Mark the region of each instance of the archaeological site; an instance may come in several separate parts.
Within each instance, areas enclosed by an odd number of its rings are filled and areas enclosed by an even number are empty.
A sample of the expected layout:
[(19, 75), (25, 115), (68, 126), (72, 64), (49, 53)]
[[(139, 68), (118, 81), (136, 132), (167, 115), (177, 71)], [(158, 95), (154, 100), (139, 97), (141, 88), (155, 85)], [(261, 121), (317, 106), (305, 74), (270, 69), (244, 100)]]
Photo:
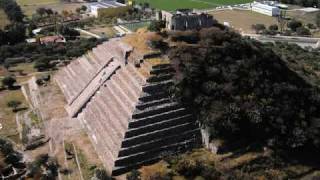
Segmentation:
[(167, 58), (162, 56), (159, 52), (150, 49), (144, 50), (138, 47), (132, 46), (130, 42), (124, 38), (116, 38), (105, 42), (63, 68), (56, 74), (54, 78), (64, 94), (67, 103), (65, 107), (70, 117), (75, 118), (85, 129), (96, 151), (107, 170), (115, 176), (120, 175), (142, 165), (153, 163), (165, 155), (172, 153), (181, 153), (199, 145), (201, 138), (199, 126), (194, 116), (184, 107), (172, 98), (168, 90), (173, 84), (174, 69)]

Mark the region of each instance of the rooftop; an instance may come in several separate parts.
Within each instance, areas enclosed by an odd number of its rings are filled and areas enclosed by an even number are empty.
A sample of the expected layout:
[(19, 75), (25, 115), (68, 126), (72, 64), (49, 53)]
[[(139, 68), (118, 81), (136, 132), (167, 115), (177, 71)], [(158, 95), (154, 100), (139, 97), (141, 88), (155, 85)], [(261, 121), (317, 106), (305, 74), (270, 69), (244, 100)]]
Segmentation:
[(93, 6), (94, 6), (98, 8), (112, 8), (126, 6), (125, 4), (119, 3), (113, 0), (105, 0), (105, 1), (90, 3), (91, 8)]

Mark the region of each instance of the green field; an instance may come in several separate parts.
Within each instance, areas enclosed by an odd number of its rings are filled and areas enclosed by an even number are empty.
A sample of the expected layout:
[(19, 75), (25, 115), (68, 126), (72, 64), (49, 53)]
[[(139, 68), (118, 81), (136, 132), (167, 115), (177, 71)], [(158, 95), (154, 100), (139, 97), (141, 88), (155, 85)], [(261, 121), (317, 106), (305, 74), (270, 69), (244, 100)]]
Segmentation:
[(205, 9), (212, 8), (219, 6), (228, 5), (241, 4), (251, 2), (254, 0), (135, 0), (135, 3), (139, 4), (140, 3), (148, 2), (151, 6), (151, 7), (170, 11), (182, 8)]

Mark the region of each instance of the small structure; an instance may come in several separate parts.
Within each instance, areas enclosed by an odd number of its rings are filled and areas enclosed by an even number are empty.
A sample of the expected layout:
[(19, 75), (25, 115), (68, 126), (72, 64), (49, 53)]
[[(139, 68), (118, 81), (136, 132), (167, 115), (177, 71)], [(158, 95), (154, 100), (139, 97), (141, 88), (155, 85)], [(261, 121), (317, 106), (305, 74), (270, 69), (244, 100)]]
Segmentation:
[(105, 0), (103, 1), (102, 1), (91, 3), (88, 5), (88, 9), (89, 9), (91, 15), (97, 17), (99, 16), (99, 10), (104, 9), (117, 8), (121, 7), (125, 7), (127, 5), (118, 2), (114, 0)]
[(66, 41), (66, 40), (63, 36), (59, 35), (54, 35), (56, 36), (51, 36), (41, 37), (39, 40), (41, 45), (42, 44), (57, 43), (65, 43)]
[(157, 20), (160, 20), (165, 21), (166, 27), (167, 29), (172, 30), (180, 30), (180, 31), (196, 29), (207, 28), (213, 26), (214, 22), (213, 16), (208, 14), (202, 13), (196, 13), (191, 10), (187, 9), (182, 9), (184, 10), (179, 10), (174, 13), (169, 12), (165, 11), (158, 12), (157, 16)]
[(274, 3), (265, 3), (255, 2), (251, 4), (252, 8), (252, 12), (253, 11), (270, 16), (279, 16), (280, 14), (280, 8)]

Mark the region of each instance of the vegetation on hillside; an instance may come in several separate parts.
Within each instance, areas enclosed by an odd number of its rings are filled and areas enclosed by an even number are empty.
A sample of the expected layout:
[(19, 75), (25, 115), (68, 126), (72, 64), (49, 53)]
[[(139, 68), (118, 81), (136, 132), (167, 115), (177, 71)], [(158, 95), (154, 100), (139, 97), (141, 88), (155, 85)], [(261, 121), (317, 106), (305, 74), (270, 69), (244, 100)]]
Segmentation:
[(244, 139), (260, 143), (261, 145), (276, 146), (284, 148), (297, 148), (310, 146), (320, 148), (319, 112), (320, 102), (319, 89), (300, 76), (296, 71), (290, 68), (287, 64), (292, 62), (282, 60), (281, 54), (274, 53), (273, 49), (253, 40), (243, 38), (238, 34), (227, 29), (213, 27), (215, 28), (205, 29), (193, 33), (193, 39), (198, 39), (197, 44), (180, 45), (175, 48), (171, 48), (170, 55), (171, 60), (177, 65), (181, 77), (178, 81), (175, 89), (177, 97), (183, 102), (191, 107), (197, 115), (202, 125), (209, 128), (212, 138), (222, 138), (227, 140)]
[(171, 179), (188, 180), (192, 179), (201, 180), (213, 180), (217, 179), (222, 180), (236, 180), (241, 179), (245, 180), (278, 179), (315, 179), (319, 178), (320, 173), (314, 168), (309, 165), (303, 164), (297, 164), (297, 159), (291, 157), (283, 158), (268, 150), (259, 152), (255, 151), (245, 151), (241, 153), (230, 153), (218, 155), (212, 153), (204, 149), (196, 149), (192, 151), (181, 155), (166, 157), (161, 161), (153, 165), (142, 167), (139, 171), (135, 170), (131, 171), (127, 176), (127, 180), (173, 180)]
[(25, 39), (25, 26), (23, 23), (24, 14), (23, 14), (19, 5), (13, 0), (0, 0), (0, 9), (3, 9), (11, 23), (4, 28), (6, 30), (0, 30), (0, 47), (1, 45), (10, 44), (15, 44), (19, 42), (23, 42)]
[(281, 3), (290, 4), (294, 4), (307, 7), (319, 7), (320, 3), (320, 1), (318, 0), (280, 0)]
[(54, 60), (69, 60), (74, 57), (78, 57), (82, 55), (87, 51), (91, 49), (101, 43), (102, 41), (93, 38), (91, 39), (85, 39), (70, 41), (65, 44), (56, 44), (54, 43), (46, 45), (36, 44), (38, 43), (32, 44), (21, 43), (13, 46), (7, 45), (0, 46), (0, 64), (4, 64), (7, 68), (15, 64), (25, 62), (35, 62), (35, 68), (39, 70), (47, 69), (53, 66), (50, 62)]

